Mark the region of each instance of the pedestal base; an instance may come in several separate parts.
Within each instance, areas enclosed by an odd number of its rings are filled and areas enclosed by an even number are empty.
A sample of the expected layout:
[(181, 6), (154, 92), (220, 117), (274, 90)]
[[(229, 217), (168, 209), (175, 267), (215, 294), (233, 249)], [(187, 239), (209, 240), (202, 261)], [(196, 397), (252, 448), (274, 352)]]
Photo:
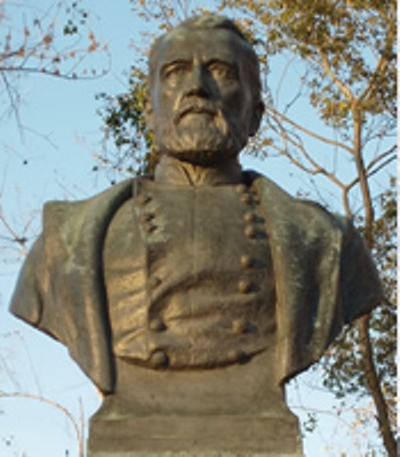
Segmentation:
[(246, 364), (237, 364), (220, 369), (175, 371), (146, 369), (117, 359), (117, 390), (112, 394), (104, 397), (102, 408), (91, 418), (88, 451), (88, 457), (279, 457), (302, 457), (301, 444), (297, 417), (290, 412), (285, 403), (282, 388), (275, 383), (271, 370), (273, 353), (264, 352)]
[(90, 424), (90, 432), (88, 457), (251, 457), (303, 457), (297, 418), (291, 414), (283, 417), (241, 416), (157, 416), (141, 417), (99, 418), (93, 417)]

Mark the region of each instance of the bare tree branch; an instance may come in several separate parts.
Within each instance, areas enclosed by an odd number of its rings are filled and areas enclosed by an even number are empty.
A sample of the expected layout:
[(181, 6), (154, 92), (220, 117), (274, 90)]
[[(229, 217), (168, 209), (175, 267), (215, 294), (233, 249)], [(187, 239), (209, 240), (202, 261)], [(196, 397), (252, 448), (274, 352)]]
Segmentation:
[(11, 235), (10, 240), (11, 241), (16, 243), (20, 246), (23, 256), (26, 256), (27, 252), (27, 249), (26, 244), (28, 240), (25, 235), (18, 235), (17, 233), (11, 226), (8, 222), (5, 216), (1, 207), (0, 205), (0, 221), (4, 226), (10, 235)]
[[(372, 166), (368, 168), (367, 178), (371, 177), (387, 166), (390, 163), (396, 160), (397, 160), (397, 155), (392, 155), (394, 156), (390, 157), (386, 160), (378, 165), (376, 168), (372, 169), (371, 170)], [(359, 183), (359, 177), (356, 177), (350, 182), (345, 186), (347, 191), (348, 190), (349, 190)]]
[(55, 401), (40, 395), (35, 395), (27, 393), (15, 392), (6, 392), (0, 391), (0, 397), (12, 399), (18, 398), (39, 401), (55, 408), (61, 412), (66, 416), (73, 428), (78, 444), (78, 453), (79, 457), (84, 457), (84, 435), (83, 430), (81, 430), (76, 420), (67, 408), (63, 406), (59, 403)]
[(292, 144), (296, 149), (300, 150), (305, 159), (311, 164), (312, 168), (306, 167), (303, 163), (296, 159), (289, 151), (289, 147), (284, 148), (280, 148), (273, 144), (272, 147), (283, 155), (287, 157), (295, 166), (308, 173), (312, 175), (322, 174), (340, 188), (344, 189), (344, 184), (334, 175), (336, 174), (331, 173), (315, 161), (306, 150), (303, 145), (299, 141), (295, 141), (279, 123), (280, 129), (279, 134), (282, 139), (287, 143)]
[(354, 97), (350, 89), (344, 85), (344, 84), (335, 74), (330, 66), (329, 61), (325, 53), (319, 50), (319, 54), (322, 60), (322, 61), (315, 60), (316, 63), (320, 65), (335, 84), (348, 100), (350, 103), (354, 103)]
[[(390, 148), (386, 151), (380, 154), (370, 161), (366, 167), (368, 171), (379, 162), (381, 161), (392, 154), (397, 150), (397, 145), (395, 144)], [(396, 158), (396, 154), (394, 154), (390, 161), (394, 160)]]
[(311, 137), (316, 139), (327, 144), (329, 144), (344, 150), (353, 155), (353, 149), (342, 143), (323, 136), (316, 133), (308, 129), (289, 118), (274, 108), (270, 106), (266, 106), (266, 111), (281, 119), (297, 129)]

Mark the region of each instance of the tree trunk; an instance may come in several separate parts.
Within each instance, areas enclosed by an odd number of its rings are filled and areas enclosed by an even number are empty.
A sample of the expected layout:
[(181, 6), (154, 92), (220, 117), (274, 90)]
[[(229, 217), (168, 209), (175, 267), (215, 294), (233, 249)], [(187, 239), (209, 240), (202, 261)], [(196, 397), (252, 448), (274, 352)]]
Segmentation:
[(366, 378), (377, 412), (377, 419), (383, 442), (389, 457), (397, 457), (397, 445), (393, 434), (391, 430), (389, 417), (386, 403), (381, 390), (374, 363), (372, 348), (369, 332), (369, 322), (370, 316), (367, 315), (360, 318), (357, 322), (357, 327), (359, 335), (360, 349), (362, 356), (363, 366)]

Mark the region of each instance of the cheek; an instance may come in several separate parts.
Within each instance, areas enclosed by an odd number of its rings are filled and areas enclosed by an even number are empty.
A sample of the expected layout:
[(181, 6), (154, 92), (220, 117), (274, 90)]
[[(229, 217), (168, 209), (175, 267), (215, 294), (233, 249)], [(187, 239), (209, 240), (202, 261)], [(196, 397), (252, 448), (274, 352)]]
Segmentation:
[(232, 83), (230, 84), (223, 84), (219, 85), (219, 90), (221, 99), (227, 104), (232, 105), (239, 105), (243, 104), (244, 98), (244, 94), (242, 89), (238, 83)]
[(176, 98), (176, 94), (177, 88), (166, 87), (159, 83), (158, 90), (154, 91), (153, 96), (153, 100), (154, 112), (162, 116), (168, 115), (171, 111), (173, 109)]
[(177, 103), (179, 99), (179, 95), (180, 91), (177, 87), (176, 90), (170, 89), (162, 93), (159, 100), (160, 100), (160, 110), (163, 114), (164, 115), (171, 115), (176, 108)]
[(247, 98), (243, 92), (239, 87), (238, 89), (226, 90), (221, 94), (221, 98), (223, 101), (224, 108), (229, 111), (231, 115), (235, 116), (235, 118), (240, 119), (248, 115), (248, 102)]

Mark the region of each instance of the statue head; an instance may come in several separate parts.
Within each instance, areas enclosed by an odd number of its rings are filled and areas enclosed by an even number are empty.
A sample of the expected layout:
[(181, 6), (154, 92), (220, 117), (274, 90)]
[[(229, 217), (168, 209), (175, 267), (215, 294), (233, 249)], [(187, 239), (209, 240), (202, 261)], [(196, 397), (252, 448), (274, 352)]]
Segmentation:
[(206, 14), (188, 19), (156, 40), (151, 49), (149, 59), (149, 95), (146, 105), (146, 115), (148, 126), (153, 132), (157, 150), (162, 154), (166, 154), (197, 165), (210, 166), (236, 157), (246, 144), (249, 137), (255, 134), (258, 130), (264, 106), (261, 97), (261, 88), (258, 59), (254, 49), (235, 23), (226, 18), (212, 14)]

